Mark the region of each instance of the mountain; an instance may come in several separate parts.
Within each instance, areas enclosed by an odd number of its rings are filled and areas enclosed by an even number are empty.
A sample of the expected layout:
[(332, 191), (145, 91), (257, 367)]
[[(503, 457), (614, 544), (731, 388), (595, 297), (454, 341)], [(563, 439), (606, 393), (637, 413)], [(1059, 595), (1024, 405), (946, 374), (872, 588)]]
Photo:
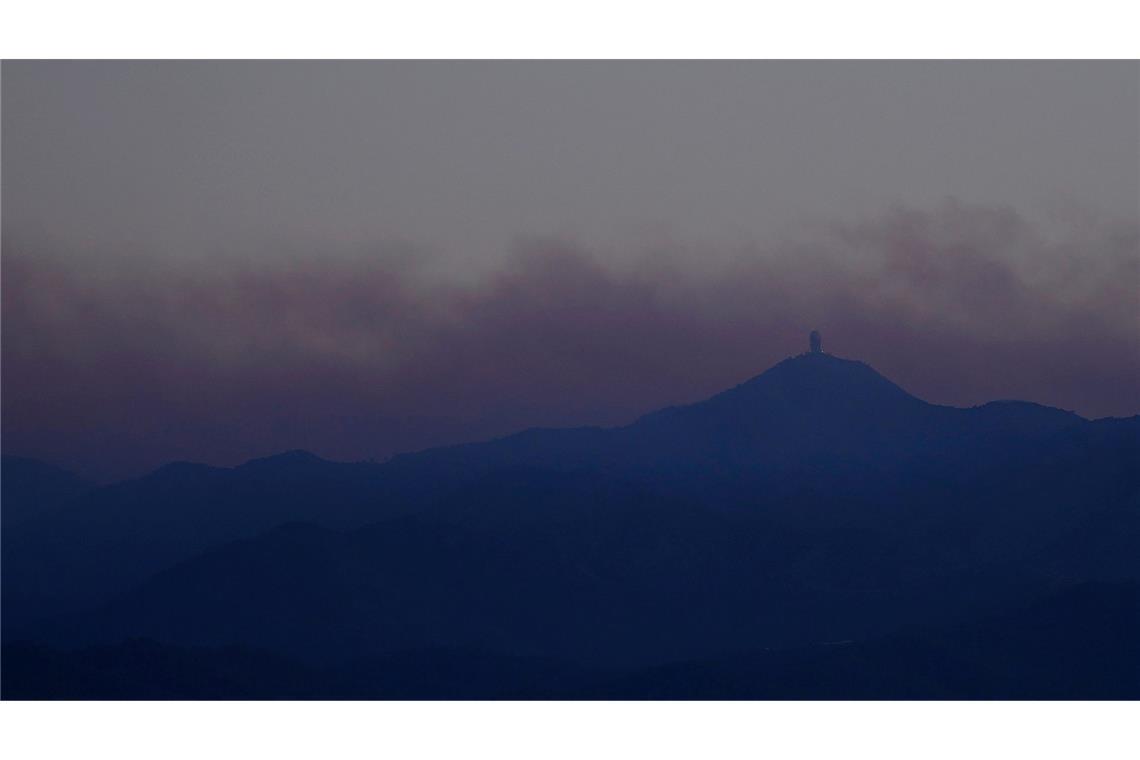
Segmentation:
[(6, 527), (46, 516), (66, 502), (90, 490), (93, 485), (71, 472), (51, 464), (33, 459), (9, 455), (5, 455), (0, 458), (0, 503), (2, 507), (2, 518)]
[(579, 696), (596, 699), (1029, 699), (1139, 699), (1140, 691), (1140, 583), (1099, 584), (1091, 583), (1068, 588), (1002, 614), (961, 626), (936, 629), (912, 629), (878, 640), (836, 642), (788, 650), (764, 650), (706, 661), (678, 663), (643, 670), (593, 685)]
[(466, 700), (567, 698), (595, 685), (597, 672), (543, 658), (530, 658), (464, 650), (431, 649), (400, 652), (330, 668), (315, 668), (274, 654), (245, 647), (180, 647), (141, 638), (114, 644), (62, 650), (28, 642), (15, 642), (3, 645), (4, 677), (0, 698), (24, 700), (81, 699), (107, 700), (400, 699)]
[(172, 562), (223, 542), (262, 531), (291, 520), (314, 520), (332, 526), (362, 524), (383, 514), (376, 508), (384, 493), (378, 465), (367, 463), (333, 463), (304, 452), (289, 452), (228, 469), (183, 462), (170, 463), (139, 479), (88, 490), (40, 518), (9, 525), (5, 501), (3, 544), (4, 627), (6, 634), (26, 623), (66, 609), (85, 605), (138, 582)]
[(60, 467), (34, 459), (5, 454), (0, 460), (0, 538), (3, 544), (0, 553), (0, 578), (3, 582), (3, 615), (0, 619), (6, 621), (36, 619), (38, 610), (58, 608), (56, 600), (38, 589), (33, 577), (12, 583), (19, 576), (24, 564), (20, 557), (25, 538), (44, 526), (49, 530), (60, 514), (66, 512), (68, 506), (93, 489), (94, 485)]
[(1085, 421), (1073, 413), (1022, 402), (999, 402), (966, 410), (929, 404), (907, 393), (863, 363), (819, 353), (789, 358), (743, 384), (694, 404), (664, 409), (647, 415), (627, 426), (613, 429), (531, 430), (495, 441), (433, 450), (394, 458), (392, 466), (438, 467), (447, 462), (458, 470), (512, 464), (549, 467), (656, 468), (683, 466), (688, 472), (714, 465), (718, 472), (781, 473), (803, 467), (805, 462), (832, 463), (841, 458), (853, 458), (852, 465), (891, 466), (930, 454), (940, 455), (984, 442), (986, 450), (1079, 426)]
[(789, 650), (840, 640), (877, 641), (907, 627), (960, 627), (1080, 582), (1125, 582), (1140, 579), (1140, 418), (1089, 421), (1061, 410), (1011, 400), (964, 409), (929, 404), (906, 392), (864, 364), (819, 353), (789, 358), (755, 378), (704, 401), (654, 412), (620, 428), (534, 429), (496, 440), (398, 456), (385, 463), (340, 464), (297, 451), (228, 469), (173, 463), (141, 479), (90, 491), (47, 518), (4, 531), (4, 633), (64, 647), (106, 646), (141, 637), (184, 648), (246, 646), (320, 669), (417, 650), (468, 651), (603, 670), (649, 668), (671, 662), (712, 660), (759, 647)]
[(409, 650), (317, 668), (247, 646), (185, 647), (138, 639), (66, 651), (24, 642), (3, 645), (5, 699), (781, 699), (1140, 699), (1140, 584), (1081, 583), (965, 625), (936, 628), (910, 628), (887, 637), (745, 652), (717, 658), (630, 669), (590, 669), (549, 658), (512, 656), (483, 651), (445, 648)]
[(4, 644), (2, 654), (4, 666), (0, 697), (6, 700), (93, 700), (312, 699), (318, 694), (316, 674), (304, 666), (279, 656), (238, 646), (207, 649), (187, 649), (137, 639), (110, 646), (94, 646), (75, 651), (64, 651), (31, 642), (21, 641)]

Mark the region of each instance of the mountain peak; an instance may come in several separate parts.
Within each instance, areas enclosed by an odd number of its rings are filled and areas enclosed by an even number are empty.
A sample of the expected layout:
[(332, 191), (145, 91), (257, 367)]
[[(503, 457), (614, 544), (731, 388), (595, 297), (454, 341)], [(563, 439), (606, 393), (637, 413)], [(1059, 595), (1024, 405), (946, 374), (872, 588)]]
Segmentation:
[(678, 423), (691, 435), (701, 429), (701, 434), (715, 438), (781, 441), (788, 445), (805, 437), (824, 443), (859, 436), (858, 431), (870, 431), (907, 425), (918, 411), (929, 408), (927, 403), (911, 395), (863, 362), (838, 357), (819, 350), (788, 357), (751, 379), (697, 403), (664, 409), (645, 416), (633, 425), (655, 430)]
[(919, 401), (868, 365), (860, 361), (842, 358), (819, 351), (809, 351), (783, 360), (762, 373), (735, 387), (713, 397), (710, 402), (722, 397), (762, 394), (774, 400), (791, 403), (812, 402), (831, 404), (837, 402), (905, 400)]
[(296, 449), (265, 457), (251, 459), (241, 466), (245, 468), (256, 468), (282, 466), (294, 466), (326, 462), (327, 461), (306, 450)]
[(196, 477), (201, 474), (220, 470), (225, 468), (217, 468), (204, 463), (181, 460), (175, 460), (162, 465), (141, 478), (143, 479), (166, 480), (173, 480)]

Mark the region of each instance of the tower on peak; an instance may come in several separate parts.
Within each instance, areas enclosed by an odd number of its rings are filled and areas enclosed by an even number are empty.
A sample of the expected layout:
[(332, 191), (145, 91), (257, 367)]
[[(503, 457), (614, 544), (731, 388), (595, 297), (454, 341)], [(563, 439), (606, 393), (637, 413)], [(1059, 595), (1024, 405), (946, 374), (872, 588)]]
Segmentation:
[(822, 341), (821, 334), (816, 330), (812, 330), (809, 337), (810, 352), (814, 354), (822, 353)]

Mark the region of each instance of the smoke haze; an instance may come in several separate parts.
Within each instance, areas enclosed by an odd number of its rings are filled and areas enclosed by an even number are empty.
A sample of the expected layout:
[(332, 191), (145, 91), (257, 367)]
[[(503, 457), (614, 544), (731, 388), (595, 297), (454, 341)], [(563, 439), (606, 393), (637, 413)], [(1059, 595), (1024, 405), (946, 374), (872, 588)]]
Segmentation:
[(402, 249), (278, 254), (206, 268), (185, 263), (162, 266), (138, 257), (112, 268), (10, 240), (5, 243), (3, 291), (4, 447), (64, 461), (102, 475), (132, 473), (175, 458), (229, 464), (284, 449), (305, 448), (333, 458), (382, 458), (395, 452), (495, 435), (534, 425), (621, 424), (665, 404), (691, 402), (750, 377), (787, 355), (805, 350), (808, 329), (822, 330), (825, 350), (866, 361), (917, 395), (939, 404), (970, 405), (1000, 398), (1019, 398), (1075, 410), (1090, 417), (1140, 412), (1140, 330), (1137, 323), (1137, 227), (1067, 218), (1046, 233), (1013, 210), (948, 201), (934, 209), (895, 208), (876, 218), (804, 229), (802, 239), (714, 256), (725, 263), (708, 267), (698, 249), (679, 245), (640, 250), (625, 266), (607, 265), (608, 254), (558, 239), (522, 241), (496, 269), (473, 281), (445, 277)]

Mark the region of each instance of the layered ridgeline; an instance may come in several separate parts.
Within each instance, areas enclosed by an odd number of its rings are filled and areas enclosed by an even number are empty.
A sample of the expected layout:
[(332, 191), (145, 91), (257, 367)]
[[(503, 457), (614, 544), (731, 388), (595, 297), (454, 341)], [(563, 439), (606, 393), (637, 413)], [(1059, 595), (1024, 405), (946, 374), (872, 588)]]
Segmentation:
[[(103, 488), (60, 488), (30, 507), (15, 497), (20, 520), (9, 520), (9, 492), (4, 491), (3, 570), (4, 638), (36, 641), (7, 653), (72, 674), (83, 671), (84, 652), (144, 651), (121, 642), (145, 639), (168, 652), (214, 652), (234, 645), (259, 653), (255, 674), (279, 657), (306, 672), (333, 673), (351, 662), (377, 662), (376, 682), (332, 692), (383, 694), (386, 676), (422, 696), (446, 695), (431, 682), (435, 658), (474, 673), (459, 691), (470, 696), (500, 696), (511, 672), (534, 694), (536, 673), (556, 673), (563, 692), (587, 694), (604, 680), (616, 695), (690, 688), (669, 684), (671, 662), (711, 663), (678, 671), (716, 686), (719, 663), (747, 657), (757, 680), (778, 680), (783, 661), (747, 652), (814, 652), (837, 641), (860, 641), (876, 657), (889, 657), (903, 630), (1023, 630), (995, 623), (1046, 599), (1083, 589), (1113, 609), (1096, 620), (1135, 620), (1136, 594), (1094, 591), (1140, 580), (1140, 418), (1089, 421), (1069, 412), (1021, 402), (997, 402), (962, 410), (917, 400), (863, 363), (813, 352), (787, 359), (761, 375), (700, 403), (657, 411), (621, 428), (534, 429), (501, 439), (398, 456), (386, 463), (334, 463), (297, 451), (227, 469), (179, 463), (140, 479)], [(951, 653), (923, 672), (929, 695), (977, 693), (933, 682)], [(742, 685), (734, 693), (786, 693)], [(814, 695), (829, 696), (826, 677)]]

